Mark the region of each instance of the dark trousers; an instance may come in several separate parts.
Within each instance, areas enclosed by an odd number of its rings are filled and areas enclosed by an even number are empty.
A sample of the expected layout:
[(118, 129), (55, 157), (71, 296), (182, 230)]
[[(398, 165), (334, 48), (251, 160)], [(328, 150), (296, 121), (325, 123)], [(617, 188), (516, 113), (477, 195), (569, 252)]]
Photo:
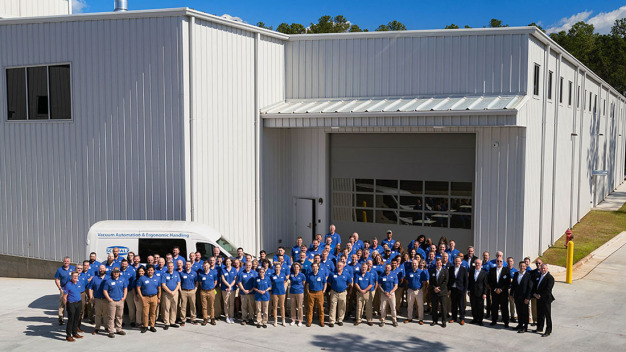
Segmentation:
[(66, 303), (66, 310), (68, 315), (68, 319), (66, 328), (66, 332), (67, 338), (78, 334), (78, 330), (80, 323), (81, 305), (81, 301), (71, 303), (69, 302)]
[(498, 318), (498, 310), (500, 309), (503, 321), (505, 325), (509, 325), (509, 308), (508, 294), (506, 291), (502, 291), (499, 295), (492, 291), (492, 296), (491, 301), (492, 299), (491, 314), (492, 322), (497, 322)]
[(541, 300), (537, 300), (537, 315), (538, 313), (537, 330), (542, 331), (544, 327), (544, 321), (545, 323), (545, 329), (546, 327), (545, 333), (551, 333), (552, 329), (551, 310), (551, 302)]
[(515, 299), (515, 304), (516, 310), (518, 313), (518, 320), (520, 329), (526, 330), (528, 329), (529, 317), (529, 304), (525, 304), (523, 299)]
[(470, 301), (472, 313), (473, 320), (478, 323), (482, 323), (484, 318), (484, 300), (481, 296), (477, 297), (473, 295), (470, 295)]
[(466, 312), (465, 301), (465, 291), (461, 291), (455, 288), (452, 288), (451, 295), (451, 307), (452, 319), (455, 320), (457, 319), (457, 312), (459, 312), (459, 316), (460, 320), (464, 320)]
[(490, 288), (487, 290), (486, 299), (486, 315), (489, 316), (491, 315), (492, 299), (492, 291)]
[(438, 294), (431, 291), (430, 293), (431, 299), (432, 309), (431, 307), (432, 313), (432, 318), (433, 322), (437, 323), (439, 316), (439, 309), (442, 317), (442, 323), (446, 324), (447, 314), (447, 310), (446, 306), (447, 294), (440, 292)]

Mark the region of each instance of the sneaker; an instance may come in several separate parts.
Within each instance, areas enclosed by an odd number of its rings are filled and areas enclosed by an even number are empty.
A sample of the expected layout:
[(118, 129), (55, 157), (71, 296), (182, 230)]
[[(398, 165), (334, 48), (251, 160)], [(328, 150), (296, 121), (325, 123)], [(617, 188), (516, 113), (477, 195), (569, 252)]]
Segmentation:
[(115, 336), (115, 334), (113, 333), (109, 333), (108, 336), (110, 338), (114, 338)]
[(293, 321), (289, 323), (290, 326), (294, 326), (295, 323)]
[(398, 325), (397, 321), (394, 321), (392, 325), (395, 327), (399, 326)]
[(265, 324), (263, 324), (263, 328), (267, 328), (267, 325)]
[(126, 332), (122, 330), (121, 330), (117, 332), (118, 335), (122, 335), (122, 336), (126, 335)]
[(299, 327), (301, 327), (301, 322), (297, 322), (296, 326)]
[(271, 324), (275, 327), (277, 326), (277, 322), (275, 321)]
[(380, 322), (379, 325), (380, 327), (384, 327), (385, 323), (384, 322)]

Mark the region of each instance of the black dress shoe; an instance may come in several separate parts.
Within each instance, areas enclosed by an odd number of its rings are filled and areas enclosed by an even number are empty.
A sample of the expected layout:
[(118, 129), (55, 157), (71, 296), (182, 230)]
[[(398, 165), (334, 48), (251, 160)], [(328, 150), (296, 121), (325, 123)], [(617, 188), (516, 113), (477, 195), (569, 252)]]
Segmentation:
[(493, 321), (488, 325), (493, 326), (497, 324), (497, 322), (495, 321)]
[(165, 325), (163, 328), (164, 330), (168, 330), (169, 329), (169, 325)]
[(544, 331), (542, 330), (537, 329), (532, 332), (536, 333), (541, 333)]
[(548, 332), (543, 334), (542, 333), (541, 337), (546, 337), (550, 336), (551, 333)]
[(447, 326), (445, 322), (443, 323), (442, 324), (442, 328), (446, 328), (446, 326)]
[(518, 333), (525, 333), (526, 331), (527, 330), (521, 329), (516, 332)]
[(504, 326), (505, 328), (509, 328), (509, 324), (507, 323), (505, 323)]
[(343, 326), (343, 322), (338, 322), (337, 325), (339, 326)]
[(144, 333), (148, 330), (144, 327), (141, 327), (140, 330), (141, 333)]
[(334, 323), (329, 323), (329, 325), (328, 323), (329, 327), (332, 327), (330, 328), (334, 327)]
[(59, 325), (64, 325), (64, 323), (63, 318), (59, 318), (58, 321)]
[(155, 327), (153, 326), (148, 329), (152, 332), (156, 332), (157, 331)]
[(434, 326), (437, 325), (437, 322), (434, 322), (434, 321), (430, 323), (430, 326)]
[(132, 322), (131, 321), (130, 326), (134, 328), (135, 326), (136, 328), (136, 323)]
[(174, 324), (169, 325), (173, 328), (179, 328), (179, 325), (175, 324)]

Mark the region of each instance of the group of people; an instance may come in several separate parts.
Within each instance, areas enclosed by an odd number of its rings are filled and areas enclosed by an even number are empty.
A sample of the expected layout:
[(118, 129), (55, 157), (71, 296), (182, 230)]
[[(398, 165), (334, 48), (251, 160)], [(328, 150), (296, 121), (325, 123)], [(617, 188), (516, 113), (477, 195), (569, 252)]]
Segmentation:
[(345, 318), (354, 315), (354, 326), (364, 322), (374, 326), (373, 314), (378, 315), (380, 328), (384, 326), (389, 313), (393, 327), (398, 326), (398, 314), (405, 301), (407, 306), (406, 324), (411, 323), (417, 310), (417, 323), (423, 326), (425, 310), (433, 315), (431, 325), (454, 323), (465, 325), (466, 306), (469, 299), (473, 324), (482, 326), (485, 315), (490, 318), (490, 325), (498, 324), (499, 312), (504, 326), (517, 319), (516, 330), (520, 333), (527, 332), (530, 321), (537, 325), (536, 332), (543, 332), (542, 336), (549, 336), (552, 330), (551, 313), (552, 291), (554, 279), (539, 258), (533, 271), (529, 258), (519, 261), (517, 269), (512, 257), (505, 259), (502, 252), (497, 252), (494, 259), (485, 251), (480, 259), (474, 255), (474, 248), (470, 245), (465, 254), (456, 249), (455, 241), (441, 237), (437, 245), (421, 234), (404, 249), (388, 230), (383, 240), (362, 241), (357, 233), (352, 234), (344, 245), (332, 224), (329, 233), (322, 237), (319, 233), (308, 247), (300, 237), (288, 256), (284, 247), (279, 247), (271, 261), (264, 250), (255, 258), (238, 248), (236, 257), (224, 256), (217, 247), (211, 257), (203, 258), (200, 252), (191, 252), (186, 259), (175, 246), (164, 258), (155, 253), (144, 260), (131, 252), (123, 259), (116, 247), (101, 264), (94, 253), (80, 265), (72, 266), (70, 257), (66, 257), (54, 277), (60, 293), (59, 324), (64, 324), (64, 310), (68, 316), (66, 331), (68, 342), (82, 337), (81, 322), (86, 317), (94, 326), (94, 336), (103, 326), (110, 338), (125, 334), (123, 320), (125, 304), (131, 327), (139, 327), (142, 333), (149, 331), (156, 332), (156, 322), (160, 315), (165, 330), (191, 324), (214, 325), (223, 312), (225, 322), (232, 325), (238, 317), (241, 325), (256, 324), (257, 328), (266, 328), (271, 313), (274, 325), (286, 325), (286, 301), (290, 306), (290, 326), (312, 325), (316, 310), (320, 326), (326, 326), (325, 313), (328, 312), (328, 327), (342, 326)]

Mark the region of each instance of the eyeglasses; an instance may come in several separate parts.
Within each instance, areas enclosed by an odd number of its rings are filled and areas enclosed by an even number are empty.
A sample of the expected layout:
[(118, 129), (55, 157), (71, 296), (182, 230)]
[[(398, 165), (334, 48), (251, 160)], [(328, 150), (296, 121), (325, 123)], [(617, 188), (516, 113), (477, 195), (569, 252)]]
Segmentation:
[(498, 260), (497, 263), (502, 263), (503, 261), (502, 260)]

